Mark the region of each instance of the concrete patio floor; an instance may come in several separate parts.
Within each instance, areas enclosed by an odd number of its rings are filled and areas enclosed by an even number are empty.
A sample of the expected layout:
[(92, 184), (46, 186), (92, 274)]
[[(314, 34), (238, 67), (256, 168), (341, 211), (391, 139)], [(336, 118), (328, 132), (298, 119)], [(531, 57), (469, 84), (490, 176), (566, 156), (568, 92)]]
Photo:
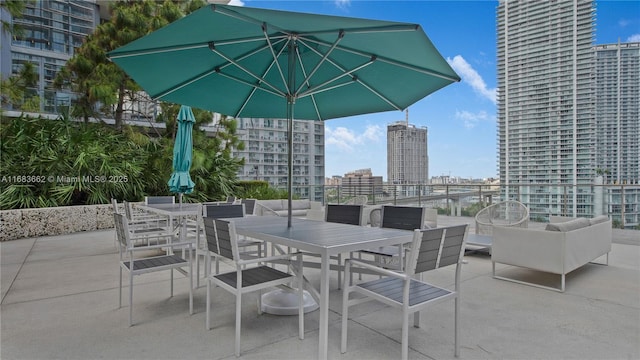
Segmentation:
[[(194, 291), (194, 316), (188, 313), (188, 280), (180, 274), (176, 275), (175, 297), (169, 298), (168, 272), (143, 275), (135, 279), (134, 296), (134, 326), (128, 327), (128, 307), (118, 308), (118, 253), (114, 245), (113, 230), (9, 241), (0, 243), (1, 262), (0, 359), (233, 359), (235, 298), (221, 289), (213, 289), (212, 330), (205, 330), (205, 286)], [(614, 242), (608, 265), (588, 264), (568, 275), (565, 294), (491, 278), (491, 257), (481, 253), (466, 255), (462, 274), (460, 359), (640, 359), (640, 232), (614, 230)], [(337, 288), (337, 279), (332, 277), (330, 300), (329, 359), (400, 359), (401, 320), (397, 311), (373, 302), (354, 307), (350, 312), (348, 353), (340, 354), (341, 293)], [(305, 315), (305, 340), (297, 338), (297, 316), (258, 315), (256, 308), (257, 293), (244, 297), (242, 317), (242, 359), (316, 359), (318, 344), (318, 311)], [(453, 301), (448, 301), (423, 312), (423, 327), (410, 329), (410, 359), (453, 359)], [(559, 283), (559, 277), (501, 265), (498, 270), (503, 274), (519, 275), (545, 283)], [(452, 267), (430, 274), (430, 281), (449, 286), (452, 282)], [(439, 216), (439, 226), (461, 223), (472, 223), (473, 219)], [(305, 275), (314, 283), (318, 283), (318, 269), (305, 269)], [(129, 289), (123, 289), (124, 303)]]

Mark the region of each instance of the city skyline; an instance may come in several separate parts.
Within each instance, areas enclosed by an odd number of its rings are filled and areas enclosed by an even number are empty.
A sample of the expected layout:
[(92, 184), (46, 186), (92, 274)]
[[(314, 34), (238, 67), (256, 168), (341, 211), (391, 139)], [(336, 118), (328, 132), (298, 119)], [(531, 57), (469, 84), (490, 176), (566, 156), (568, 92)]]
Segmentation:
[[(451, 85), (421, 100), (409, 108), (409, 123), (418, 127), (427, 127), (429, 131), (429, 177), (448, 175), (466, 178), (478, 178), (497, 177), (496, 109), (496, 12), (498, 1), (345, 1), (279, 1), (245, 0), (240, 5), (255, 7), (407, 22), (420, 24), (436, 47), (461, 77), (463, 81)], [(356, 169), (371, 168), (374, 175), (386, 176), (386, 125), (405, 119), (405, 112), (386, 112), (325, 121), (325, 176), (342, 175)], [(640, 3), (629, 1), (596, 1), (596, 34), (593, 45), (621, 42), (640, 42), (640, 14)]]

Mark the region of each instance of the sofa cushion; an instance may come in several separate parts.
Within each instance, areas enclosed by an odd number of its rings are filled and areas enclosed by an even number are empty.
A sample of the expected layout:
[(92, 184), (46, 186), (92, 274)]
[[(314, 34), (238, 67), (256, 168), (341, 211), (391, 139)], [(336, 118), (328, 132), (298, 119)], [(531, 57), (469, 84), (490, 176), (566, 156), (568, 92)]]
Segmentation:
[(310, 201), (307, 199), (303, 199), (299, 200), (292, 200), (292, 209), (295, 210), (306, 210), (310, 208)]
[(275, 211), (281, 210), (284, 208), (283, 205), (283, 201), (280, 199), (276, 199), (272, 200), (261, 200), (257, 203), (268, 208)]
[(605, 222), (609, 220), (608, 216), (604, 215), (600, 215), (593, 218), (589, 219), (590, 223), (590, 225), (592, 225)]
[(579, 218), (561, 223), (551, 223), (547, 224), (545, 230), (552, 231), (566, 232), (578, 229), (589, 226), (590, 224), (589, 220), (585, 218)]

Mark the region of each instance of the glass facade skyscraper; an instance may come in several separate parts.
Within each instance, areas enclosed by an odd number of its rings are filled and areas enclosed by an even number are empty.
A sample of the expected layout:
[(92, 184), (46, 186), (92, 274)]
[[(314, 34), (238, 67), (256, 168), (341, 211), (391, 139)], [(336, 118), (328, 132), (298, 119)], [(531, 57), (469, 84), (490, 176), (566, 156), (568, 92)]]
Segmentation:
[[(2, 32), (1, 69), (4, 78), (19, 72), (24, 63), (29, 62), (36, 66), (38, 77), (38, 87), (30, 90), (40, 98), (40, 112), (58, 113), (58, 106), (70, 106), (70, 94), (54, 90), (52, 86), (56, 74), (73, 55), (76, 48), (82, 45), (83, 39), (92, 32), (100, 20), (100, 9), (96, 1), (62, 0), (47, 0), (27, 3), (22, 18), (12, 19), (13, 23), (22, 27), (22, 32), (12, 37), (7, 32)], [(3, 17), (9, 18), (7, 13)]]
[(596, 127), (596, 164), (600, 174), (606, 177), (607, 182), (626, 183), (637, 184), (640, 180), (640, 42), (599, 45), (594, 47), (596, 55), (595, 89)]
[(506, 197), (515, 198), (517, 194), (529, 206), (532, 214), (544, 217), (550, 214), (568, 213), (579, 216), (593, 213), (592, 202), (589, 194), (572, 187), (569, 204), (565, 200), (564, 188), (540, 189), (526, 184), (591, 184), (595, 173), (595, 114), (592, 81), (594, 70), (592, 43), (594, 36), (595, 7), (592, 1), (574, 0), (542, 1), (503, 1), (499, 3), (497, 11), (498, 55), (498, 121), (499, 171), (501, 183), (506, 185)]

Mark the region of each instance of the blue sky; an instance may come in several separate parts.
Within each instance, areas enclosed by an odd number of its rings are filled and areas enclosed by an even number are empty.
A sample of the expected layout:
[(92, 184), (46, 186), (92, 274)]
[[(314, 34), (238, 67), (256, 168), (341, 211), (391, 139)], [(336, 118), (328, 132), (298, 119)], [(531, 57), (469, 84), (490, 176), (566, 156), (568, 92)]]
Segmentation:
[[(495, 90), (497, 85), (496, 72), (496, 9), (498, 2), (486, 0), (466, 1), (457, 0), (439, 1), (426, 0), (402, 1), (343, 0), (300, 0), (296, 1), (232, 0), (232, 4), (263, 8), (414, 23), (420, 24), (439, 51), (461, 77), (463, 81), (448, 86), (432, 94), (409, 107), (409, 122), (419, 127), (428, 127), (429, 176), (447, 175), (478, 178), (497, 177), (496, 109)], [(386, 178), (386, 126), (390, 123), (406, 119), (404, 112), (386, 112), (331, 120), (325, 122), (325, 176), (340, 175), (356, 169), (371, 168), (374, 174)], [(596, 2), (596, 44), (635, 41), (640, 41), (640, 0), (601, 0)]]

